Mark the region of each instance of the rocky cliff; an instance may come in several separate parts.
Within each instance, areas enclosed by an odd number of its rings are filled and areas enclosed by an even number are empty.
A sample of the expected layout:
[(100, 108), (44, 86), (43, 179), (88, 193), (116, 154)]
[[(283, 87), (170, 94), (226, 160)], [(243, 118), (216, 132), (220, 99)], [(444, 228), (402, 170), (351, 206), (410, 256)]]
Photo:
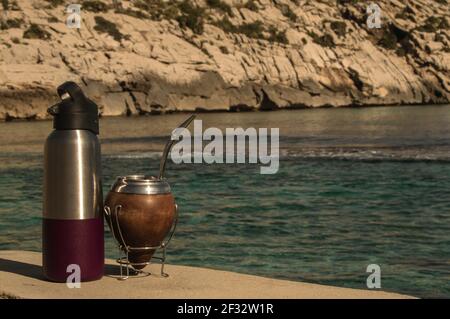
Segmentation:
[(77, 22), (66, 11), (68, 4), (76, 1), (52, 0), (0, 0), (0, 119), (29, 118), (45, 118), (47, 107), (58, 100), (54, 90), (62, 81), (73, 80), (83, 85), (90, 97), (99, 104), (103, 115), (150, 114), (178, 111), (242, 110), (333, 106), (450, 103), (450, 12), (447, 0), (375, 1), (381, 10), (381, 28), (369, 28), (367, 21), (373, 24), (376, 12), (366, 11), (370, 2), (353, 0), (324, 1), (291, 0), (216, 0), (176, 1), (171, 0), (97, 1), (78, 1), (82, 6), (80, 28), (69, 28), (65, 22)]

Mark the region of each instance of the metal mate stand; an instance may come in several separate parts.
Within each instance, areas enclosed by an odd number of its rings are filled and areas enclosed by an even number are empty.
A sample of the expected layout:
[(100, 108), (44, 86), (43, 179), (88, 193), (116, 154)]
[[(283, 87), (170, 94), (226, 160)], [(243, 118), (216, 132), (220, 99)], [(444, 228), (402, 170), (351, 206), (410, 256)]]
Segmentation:
[[(121, 229), (118, 216), (122, 207), (121, 205), (116, 205), (112, 214), (109, 206), (105, 206), (104, 209), (111, 232), (118, 245), (120, 253), (124, 253), (126, 255), (115, 260), (120, 266), (120, 276), (115, 277), (119, 280), (125, 280), (129, 278), (131, 273), (132, 278), (146, 277), (152, 273), (132, 268), (130, 266), (145, 266), (151, 264), (151, 260), (158, 260), (161, 264), (161, 271), (160, 273), (162, 277), (169, 277), (169, 275), (164, 272), (164, 268), (166, 256), (166, 249), (175, 232), (178, 220), (178, 205), (175, 204), (175, 218), (168, 236), (167, 240), (162, 242), (159, 246), (154, 246), (134, 247), (126, 244)], [(152, 256), (150, 261), (141, 263), (133, 263), (129, 261), (129, 254), (131, 251), (154, 250), (162, 250), (162, 256)], [(120, 238), (117, 238), (117, 236), (113, 226), (113, 218), (117, 227), (117, 232)], [(126, 270), (126, 275), (124, 275), (124, 267)]]

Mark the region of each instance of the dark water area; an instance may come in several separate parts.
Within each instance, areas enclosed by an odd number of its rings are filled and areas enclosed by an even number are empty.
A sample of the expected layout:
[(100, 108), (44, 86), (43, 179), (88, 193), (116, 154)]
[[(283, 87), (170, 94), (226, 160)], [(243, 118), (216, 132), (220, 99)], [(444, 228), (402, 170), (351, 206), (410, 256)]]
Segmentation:
[[(168, 164), (167, 175), (180, 208), (180, 219), (176, 234), (168, 249), (168, 263), (207, 267), (278, 278), (355, 288), (366, 289), (366, 266), (377, 263), (381, 268), (381, 284), (383, 290), (409, 294), (420, 297), (450, 297), (450, 106), (410, 106), (351, 109), (326, 109), (270, 112), (198, 114), (205, 127), (280, 128), (279, 172), (272, 175), (261, 175), (259, 164)], [(45, 139), (51, 129), (51, 121), (0, 123), (0, 249), (41, 250), (40, 234), (42, 195), (42, 150)], [(163, 146), (173, 127), (182, 122), (186, 114), (130, 118), (105, 118), (101, 120), (102, 164), (105, 195), (117, 175), (141, 173), (156, 174)], [(107, 257), (118, 257), (117, 248), (107, 231)]]

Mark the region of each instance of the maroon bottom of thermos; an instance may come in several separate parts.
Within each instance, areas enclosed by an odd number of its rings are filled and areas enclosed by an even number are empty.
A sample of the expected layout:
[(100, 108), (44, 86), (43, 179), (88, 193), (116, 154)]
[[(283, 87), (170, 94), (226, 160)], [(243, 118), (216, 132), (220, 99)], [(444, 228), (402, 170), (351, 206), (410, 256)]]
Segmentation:
[(97, 218), (80, 220), (52, 219), (43, 218), (42, 238), (43, 262), (43, 271), (46, 278), (52, 281), (59, 282), (66, 282), (68, 277), (74, 272), (72, 265), (78, 265), (80, 272), (80, 281), (90, 281), (99, 279), (103, 276), (104, 270), (104, 233), (103, 218)]

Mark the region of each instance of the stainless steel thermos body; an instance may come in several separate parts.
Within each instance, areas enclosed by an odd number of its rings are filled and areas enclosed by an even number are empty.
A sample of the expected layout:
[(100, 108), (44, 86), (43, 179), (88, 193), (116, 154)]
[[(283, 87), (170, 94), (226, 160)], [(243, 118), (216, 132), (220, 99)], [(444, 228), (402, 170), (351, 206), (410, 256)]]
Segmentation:
[(100, 145), (97, 136), (93, 133), (87, 130), (54, 130), (49, 136), (46, 141), (44, 152), (45, 177), (44, 180), (44, 207), (43, 212), (44, 218), (76, 220), (82, 220), (101, 217), (102, 193), (101, 186)]
[(78, 270), (81, 281), (87, 281), (101, 278), (103, 274), (104, 262), (103, 205), (101, 177), (101, 159), (100, 144), (97, 137), (98, 131), (98, 110), (96, 105), (84, 95), (80, 88), (74, 82), (66, 82), (58, 88), (58, 93), (63, 100), (49, 109), (49, 113), (54, 116), (54, 129), (45, 142), (44, 155), (43, 232), (43, 263), (44, 275), (50, 280), (60, 282), (66, 282), (69, 276)]

